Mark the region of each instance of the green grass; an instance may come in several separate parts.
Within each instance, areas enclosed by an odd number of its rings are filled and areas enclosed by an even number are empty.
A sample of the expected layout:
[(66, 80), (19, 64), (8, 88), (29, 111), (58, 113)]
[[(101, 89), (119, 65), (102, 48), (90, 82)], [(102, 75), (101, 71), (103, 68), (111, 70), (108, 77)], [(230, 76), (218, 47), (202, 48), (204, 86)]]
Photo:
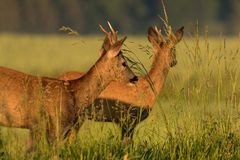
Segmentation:
[[(7, 159), (46, 159), (60, 157), (64, 159), (122, 159), (124, 155), (128, 154), (130, 159), (240, 159), (240, 93), (239, 76), (240, 70), (239, 66), (240, 62), (240, 37), (208, 37), (208, 38), (189, 37), (184, 39), (181, 43), (177, 45), (177, 57), (178, 65), (171, 69), (158, 103), (155, 106), (149, 117), (136, 128), (134, 136), (134, 146), (127, 145), (123, 142), (119, 141), (120, 131), (118, 127), (111, 123), (104, 123), (89, 121), (85, 122), (79, 133), (78, 137), (74, 143), (68, 146), (64, 146), (56, 151), (40, 151), (30, 155), (23, 152), (28, 138), (28, 131), (21, 129), (10, 129), (2, 127), (0, 137), (0, 157)], [(74, 37), (0, 34), (0, 65), (36, 75), (53, 77), (70, 70), (81, 71), (86, 71), (97, 60), (103, 37), (93, 36), (76, 38)], [(150, 45), (145, 36), (135, 37), (129, 36), (126, 42), (126, 48), (131, 50), (142, 62), (148, 70), (151, 63), (150, 55), (146, 54), (146, 46)], [(167, 118), (167, 124), (163, 118), (163, 113)], [(163, 107), (163, 111), (159, 108)], [(167, 133), (170, 132), (172, 136)]]

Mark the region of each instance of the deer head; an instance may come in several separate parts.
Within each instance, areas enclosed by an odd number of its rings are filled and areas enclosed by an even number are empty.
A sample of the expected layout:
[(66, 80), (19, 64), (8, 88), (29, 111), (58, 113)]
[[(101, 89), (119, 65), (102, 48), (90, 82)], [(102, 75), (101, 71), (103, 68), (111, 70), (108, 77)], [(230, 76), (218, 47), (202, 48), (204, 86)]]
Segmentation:
[(161, 30), (156, 27), (155, 28), (151, 27), (148, 30), (148, 39), (152, 45), (154, 50), (154, 54), (159, 53), (165, 54), (165, 59), (167, 64), (171, 67), (175, 66), (177, 63), (176, 56), (176, 52), (175, 45), (179, 42), (180, 42), (183, 36), (183, 31), (184, 27), (179, 28), (175, 33), (169, 32), (166, 38), (162, 35)]
[(108, 21), (108, 23), (109, 27), (111, 31), (111, 32), (105, 31), (107, 30), (102, 27), (104, 26), (99, 25), (101, 30), (105, 33), (106, 36), (104, 41), (102, 45), (101, 51), (101, 55), (100, 59), (105, 59), (101, 61), (104, 62), (104, 65), (102, 64), (101, 66), (105, 66), (100, 69), (107, 72), (107, 74), (106, 75), (103, 71), (104, 76), (110, 75), (109, 76), (109, 78), (115, 77), (113, 81), (128, 82), (135, 83), (138, 79), (130, 69), (126, 63), (126, 62), (122, 54), (121, 49), (122, 46), (127, 37), (122, 38), (124, 39), (118, 40), (117, 37), (117, 30), (116, 32)]

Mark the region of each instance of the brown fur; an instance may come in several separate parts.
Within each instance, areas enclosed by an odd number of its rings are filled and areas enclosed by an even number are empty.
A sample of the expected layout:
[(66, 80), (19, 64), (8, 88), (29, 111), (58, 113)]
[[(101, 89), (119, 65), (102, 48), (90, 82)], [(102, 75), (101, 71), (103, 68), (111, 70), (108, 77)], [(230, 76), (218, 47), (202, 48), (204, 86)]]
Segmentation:
[[(162, 89), (170, 67), (176, 65), (175, 49), (175, 45), (180, 41), (183, 35), (183, 27), (178, 30), (175, 34), (171, 34), (168, 38), (164, 40), (160, 32), (156, 29), (150, 27), (148, 31), (148, 38), (153, 47), (154, 53), (154, 60), (151, 68), (147, 76), (141, 77), (135, 85), (129, 84), (125, 84), (116, 82), (112, 82), (99, 96), (95, 101), (93, 106), (88, 108), (84, 113), (88, 115), (89, 119), (93, 119), (96, 121), (114, 122), (120, 125), (122, 129), (122, 138), (125, 136), (132, 136), (133, 131), (136, 125), (148, 117), (149, 112), (156, 102), (156, 98), (160, 93)], [(84, 75), (84, 73), (80, 72), (67, 72), (60, 76), (59, 79), (67, 80), (71, 79), (75, 79)], [(80, 127), (79, 125), (77, 129)]]
[[(132, 79), (136, 79), (136, 77), (128, 67), (122, 65), (125, 61), (120, 53), (120, 49), (125, 39), (120, 40), (111, 45), (107, 37), (104, 42), (103, 47), (106, 46), (110, 49), (105, 52), (87, 73), (83, 76), (74, 80), (65, 81), (52, 78), (34, 76), (3, 67), (0, 67), (0, 125), (10, 127), (17, 127), (30, 129), (30, 139), (31, 143), (34, 137), (40, 138), (41, 130), (46, 129), (47, 140), (51, 143), (62, 138), (67, 131), (78, 121), (84, 120), (84, 114), (81, 114), (96, 98), (112, 81), (128, 82)], [(45, 128), (40, 128), (44, 120), (46, 120)]]

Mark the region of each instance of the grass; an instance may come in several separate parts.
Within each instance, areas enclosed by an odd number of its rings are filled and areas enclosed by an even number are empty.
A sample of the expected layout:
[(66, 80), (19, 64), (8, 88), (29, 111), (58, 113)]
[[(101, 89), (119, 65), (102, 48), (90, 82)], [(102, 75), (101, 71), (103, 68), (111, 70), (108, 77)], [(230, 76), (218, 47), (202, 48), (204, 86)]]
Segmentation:
[[(76, 140), (73, 144), (59, 148), (58, 150), (44, 150), (30, 154), (24, 153), (24, 148), (28, 138), (28, 131), (21, 129), (10, 129), (2, 127), (0, 137), (0, 158), (5, 159), (56, 159), (60, 157), (63, 159), (122, 159), (127, 154), (130, 159), (240, 159), (240, 93), (239, 76), (240, 70), (239, 66), (240, 60), (240, 37), (204, 37), (193, 36), (184, 39), (181, 43), (177, 45), (177, 57), (178, 63), (176, 67), (172, 68), (169, 74), (159, 101), (155, 106), (149, 117), (136, 128), (134, 136), (134, 146), (128, 145), (119, 140), (120, 130), (117, 126), (111, 123), (104, 123), (88, 121), (82, 127)], [(53, 77), (70, 70), (81, 71), (86, 71), (98, 58), (98, 52), (102, 42), (102, 37), (94, 36), (76, 38), (76, 37), (0, 34), (0, 65), (36, 75)], [(150, 45), (147, 41), (147, 37), (140, 36), (138, 37), (128, 37), (126, 44), (127, 48), (134, 52), (148, 69), (151, 64), (151, 55), (146, 54), (146, 46)], [(160, 108), (161, 105), (167, 118), (169, 127), (163, 120), (163, 113)], [(170, 128), (171, 136), (167, 134), (166, 127)]]

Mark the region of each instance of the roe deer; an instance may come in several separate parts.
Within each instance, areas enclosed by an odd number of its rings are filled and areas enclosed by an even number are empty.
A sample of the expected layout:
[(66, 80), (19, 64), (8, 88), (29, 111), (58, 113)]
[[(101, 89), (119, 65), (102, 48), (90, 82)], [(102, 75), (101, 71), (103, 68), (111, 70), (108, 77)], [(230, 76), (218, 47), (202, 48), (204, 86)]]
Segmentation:
[(130, 82), (134, 83), (137, 79), (137, 78), (127, 65), (120, 50), (126, 38), (127, 37), (115, 42), (112, 41), (111, 32), (107, 32), (101, 25), (100, 28), (106, 33), (106, 37), (102, 46), (104, 48), (108, 48), (86, 74), (85, 74), (80, 78), (73, 80), (66, 81), (52, 78), (43, 77), (39, 77), (27, 74), (3, 67), (0, 67), (0, 126), (25, 128), (30, 130), (30, 144), (32, 148), (37, 139), (33, 138), (40, 138), (41, 129), (40, 125), (46, 118), (47, 122), (44, 128), (46, 131), (46, 137), (49, 144), (50, 144), (64, 138), (66, 133), (80, 120), (84, 118), (82, 113), (98, 96), (112, 81), (126, 82)]
[[(125, 84), (116, 82), (112, 82), (99, 96), (95, 101), (93, 107), (86, 108), (85, 113), (89, 119), (92, 119), (96, 121), (113, 122), (121, 126), (122, 134), (122, 140), (126, 136), (132, 138), (134, 129), (136, 125), (148, 117), (150, 111), (156, 102), (156, 98), (160, 93), (162, 89), (170, 67), (175, 66), (177, 62), (176, 60), (175, 45), (182, 39), (184, 26), (177, 30), (175, 34), (170, 33), (167, 38), (164, 38), (160, 31), (156, 28), (150, 27), (148, 30), (148, 39), (152, 45), (154, 53), (154, 58), (152, 66), (147, 76), (139, 78), (138, 82), (134, 85)], [(59, 77), (59, 79), (67, 80), (79, 78), (85, 74), (81, 72), (67, 72)], [(80, 126), (76, 127), (77, 131)]]

